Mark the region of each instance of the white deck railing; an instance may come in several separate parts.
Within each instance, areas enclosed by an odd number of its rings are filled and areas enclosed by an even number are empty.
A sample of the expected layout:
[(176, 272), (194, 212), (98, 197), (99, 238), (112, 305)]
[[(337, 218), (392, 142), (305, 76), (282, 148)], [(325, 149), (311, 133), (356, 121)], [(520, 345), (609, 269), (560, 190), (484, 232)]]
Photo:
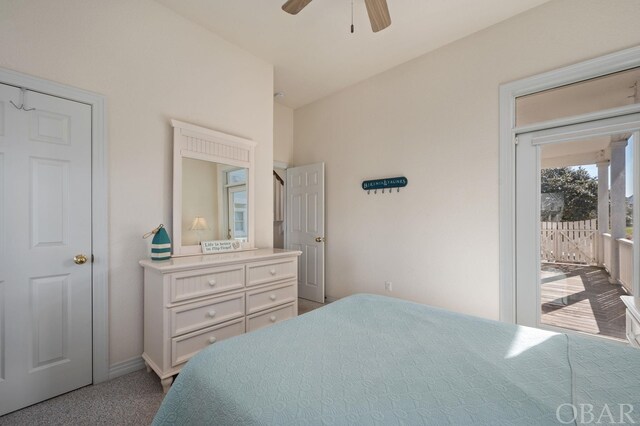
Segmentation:
[[(598, 235), (597, 220), (571, 222), (541, 222), (541, 236), (540, 245), (542, 262), (558, 262), (592, 264), (598, 264), (597, 253)], [(611, 273), (611, 259), (612, 245), (617, 243), (619, 250), (619, 280), (631, 295), (633, 284), (633, 241), (626, 239), (620, 239), (614, 240), (610, 234), (604, 233), (602, 237), (604, 255), (603, 264), (607, 272)]]
[(612, 244), (618, 244), (619, 252), (619, 275), (618, 279), (630, 294), (632, 294), (634, 269), (633, 260), (633, 241), (626, 239), (618, 239), (614, 241), (610, 234), (603, 234), (604, 250), (604, 266), (607, 272), (611, 273), (611, 252)]
[(611, 261), (611, 254), (612, 238), (610, 234), (605, 233), (604, 235), (603, 233), (604, 254), (603, 265), (607, 271), (610, 271)]
[(580, 221), (570, 222), (541, 222), (541, 257), (543, 261), (558, 262), (592, 264), (597, 264), (596, 248), (597, 234), (597, 219)]
[(633, 284), (633, 241), (626, 239), (619, 239), (617, 240), (619, 247), (620, 273), (620, 281), (631, 295)]

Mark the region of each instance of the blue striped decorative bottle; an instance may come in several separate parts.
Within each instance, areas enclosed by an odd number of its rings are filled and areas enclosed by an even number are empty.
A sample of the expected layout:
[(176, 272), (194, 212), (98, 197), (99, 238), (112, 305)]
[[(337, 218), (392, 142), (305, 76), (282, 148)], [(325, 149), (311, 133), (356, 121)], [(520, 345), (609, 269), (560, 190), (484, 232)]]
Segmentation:
[(162, 224), (156, 229), (152, 242), (151, 249), (151, 260), (158, 261), (167, 260), (171, 258), (171, 242), (167, 232)]

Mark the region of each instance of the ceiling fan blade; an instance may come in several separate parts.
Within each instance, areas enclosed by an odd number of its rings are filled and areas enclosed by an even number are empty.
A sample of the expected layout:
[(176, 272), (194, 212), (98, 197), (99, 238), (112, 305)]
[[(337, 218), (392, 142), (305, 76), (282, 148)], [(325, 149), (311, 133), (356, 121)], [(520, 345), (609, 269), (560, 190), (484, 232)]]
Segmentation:
[(283, 10), (288, 13), (294, 15), (298, 14), (301, 10), (309, 4), (312, 0), (289, 0), (282, 6), (282, 10)]
[(386, 28), (391, 25), (391, 20), (388, 7), (386, 0), (365, 0), (367, 10), (371, 24), (373, 32), (377, 32), (382, 30)]

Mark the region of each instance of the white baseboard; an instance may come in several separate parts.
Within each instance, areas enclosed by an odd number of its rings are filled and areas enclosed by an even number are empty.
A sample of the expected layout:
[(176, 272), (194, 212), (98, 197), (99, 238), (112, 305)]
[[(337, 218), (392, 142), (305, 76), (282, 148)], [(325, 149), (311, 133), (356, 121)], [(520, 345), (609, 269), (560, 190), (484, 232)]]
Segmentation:
[(146, 367), (144, 361), (141, 357), (135, 357), (128, 360), (123, 361), (112, 365), (109, 369), (109, 380), (125, 375), (129, 373), (137, 371)]

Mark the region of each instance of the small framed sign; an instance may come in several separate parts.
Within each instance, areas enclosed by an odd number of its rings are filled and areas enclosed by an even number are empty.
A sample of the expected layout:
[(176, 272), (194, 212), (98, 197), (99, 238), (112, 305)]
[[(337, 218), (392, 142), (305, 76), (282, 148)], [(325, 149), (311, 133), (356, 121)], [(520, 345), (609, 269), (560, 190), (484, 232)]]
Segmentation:
[(205, 254), (224, 252), (240, 250), (242, 246), (241, 242), (233, 240), (214, 240), (210, 241), (201, 241), (202, 253)]
[(392, 188), (396, 188), (399, 193), (401, 188), (406, 187), (408, 183), (408, 179), (403, 176), (398, 176), (400, 177), (384, 178), (385, 179), (366, 180), (362, 182), (362, 189), (367, 191), (368, 195), (373, 189), (375, 195), (377, 194), (377, 190), (381, 189), (383, 194), (387, 188), (389, 193), (391, 193)]

